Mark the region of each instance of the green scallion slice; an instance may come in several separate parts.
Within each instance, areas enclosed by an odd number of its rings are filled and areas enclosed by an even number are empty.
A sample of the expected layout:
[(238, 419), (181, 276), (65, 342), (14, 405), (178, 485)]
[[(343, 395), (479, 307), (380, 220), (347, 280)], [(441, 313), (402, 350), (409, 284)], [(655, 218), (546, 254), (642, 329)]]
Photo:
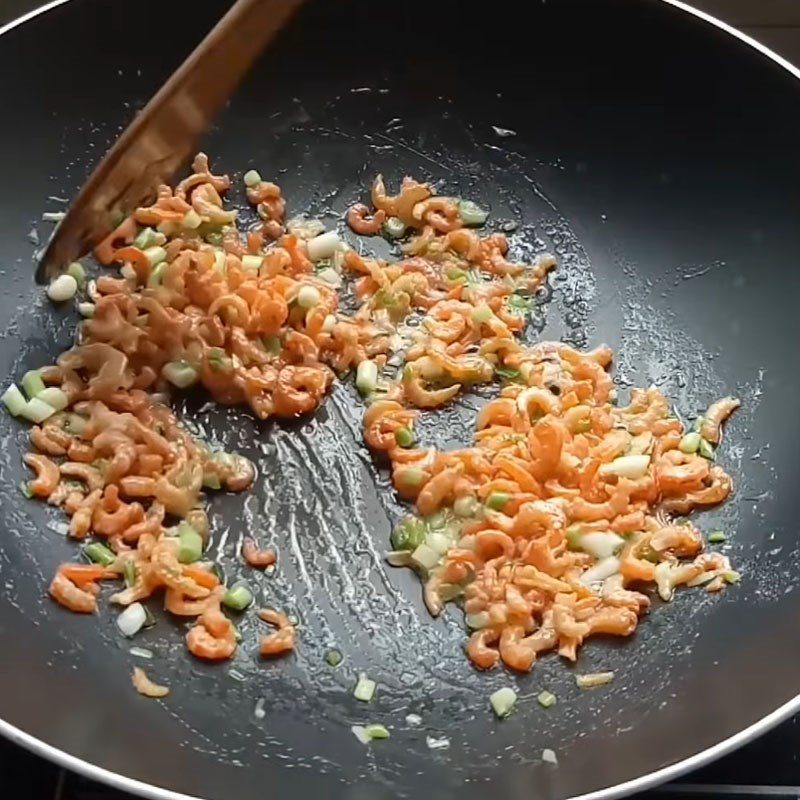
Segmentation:
[(106, 546), (99, 542), (93, 542), (86, 545), (83, 549), (84, 554), (94, 563), (104, 566), (110, 566), (116, 559), (116, 555)]
[(238, 582), (228, 589), (222, 599), (222, 603), (228, 607), (238, 611), (244, 611), (253, 601), (253, 594), (245, 582)]
[(513, 688), (505, 687), (496, 691), (490, 696), (489, 700), (493, 710), (498, 718), (504, 718), (510, 714), (517, 700), (517, 695)]
[(2, 402), (13, 416), (18, 416), (22, 415), (26, 408), (27, 404), (25, 397), (17, 386), (12, 383), (2, 395)]
[(503, 492), (493, 492), (487, 497), (486, 504), (487, 508), (498, 511), (501, 511), (511, 499), (511, 495)]
[(696, 431), (691, 431), (682, 437), (679, 446), (680, 451), (687, 454), (691, 454), (697, 452), (702, 442), (702, 436)]
[(27, 499), (31, 499), (35, 496), (30, 486), (28, 481), (21, 481), (19, 484), (19, 488), (21, 492)]
[(341, 663), (343, 659), (343, 655), (340, 651), (335, 649), (331, 649), (326, 653), (325, 658), (326, 663), (330, 666), (335, 668)]
[(133, 587), (136, 581), (136, 564), (131, 560), (126, 560), (123, 565), (123, 576), (127, 587)]
[(698, 451), (700, 455), (704, 458), (708, 460), (715, 460), (715, 452), (713, 446), (705, 439), (701, 439), (699, 445)]
[(179, 563), (188, 564), (193, 563), (197, 561), (201, 558), (203, 550), (203, 540), (199, 532), (187, 522), (181, 522), (178, 528), (179, 545), (178, 556)]
[(383, 228), (385, 234), (391, 238), (400, 238), (406, 233), (406, 225), (402, 220), (396, 217), (388, 217), (384, 223)]
[(708, 542), (712, 544), (722, 543), (726, 541), (726, 535), (723, 531), (719, 530), (708, 533)]
[(506, 367), (495, 367), (495, 374), (502, 379), (511, 382), (518, 381), (521, 376), (519, 370)]
[(555, 705), (557, 701), (556, 696), (552, 693), (548, 691), (544, 690), (537, 696), (537, 700), (543, 708), (549, 708)]
[(582, 530), (580, 525), (575, 524), (570, 526), (566, 530), (566, 539), (569, 550), (576, 551), (581, 551), (581, 544)]
[(22, 386), (29, 399), (35, 397), (45, 389), (45, 385), (38, 370), (32, 370), (25, 373), (21, 381)]
[(725, 582), (732, 585), (738, 583), (741, 579), (741, 574), (737, 571), (731, 570), (723, 573), (723, 578)]
[(479, 226), (483, 225), (488, 217), (488, 212), (484, 210), (472, 201), (463, 199), (458, 202), (458, 209), (460, 217), (466, 226)]
[(395, 433), (395, 440), (399, 447), (410, 448), (414, 441), (414, 436), (412, 430), (407, 427), (400, 427)]
[(421, 520), (412, 516), (408, 516), (392, 530), (391, 543), (394, 550), (402, 550), (413, 551), (424, 541), (427, 532), (425, 523)]
[(365, 726), (364, 731), (370, 740), (381, 739), (386, 739), (390, 737), (390, 732), (383, 724), (372, 724)]
[(82, 287), (86, 281), (86, 273), (85, 269), (81, 263), (76, 261), (71, 263), (68, 267), (66, 272), (74, 278), (79, 287)]

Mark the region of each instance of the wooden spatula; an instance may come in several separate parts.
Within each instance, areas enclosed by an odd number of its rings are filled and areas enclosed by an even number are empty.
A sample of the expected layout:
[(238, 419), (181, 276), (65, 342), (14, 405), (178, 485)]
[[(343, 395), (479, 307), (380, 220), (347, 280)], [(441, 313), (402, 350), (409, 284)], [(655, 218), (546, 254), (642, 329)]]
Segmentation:
[(238, 0), (228, 12), (129, 125), (92, 173), (53, 234), (42, 255), (36, 273), (37, 282), (47, 282), (72, 261), (86, 253), (113, 230), (114, 224), (153, 196), (158, 184), (169, 182), (178, 168), (193, 154), (199, 138), (235, 89), (258, 55), (301, 4), (302, 0)]

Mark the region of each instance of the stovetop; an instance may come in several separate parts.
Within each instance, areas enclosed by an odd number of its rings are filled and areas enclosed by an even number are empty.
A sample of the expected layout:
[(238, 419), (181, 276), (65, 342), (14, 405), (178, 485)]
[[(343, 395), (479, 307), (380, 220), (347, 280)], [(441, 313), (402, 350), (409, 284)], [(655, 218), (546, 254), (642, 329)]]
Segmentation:
[[(800, 764), (797, 759), (800, 748), (800, 715), (773, 730), (754, 742), (724, 758), (675, 782), (637, 796), (635, 800), (688, 800), (768, 798), (772, 800), (800, 800)], [(106, 787), (61, 769), (0, 738), (0, 779), (4, 786), (26, 786), (25, 800), (135, 800), (132, 796)]]

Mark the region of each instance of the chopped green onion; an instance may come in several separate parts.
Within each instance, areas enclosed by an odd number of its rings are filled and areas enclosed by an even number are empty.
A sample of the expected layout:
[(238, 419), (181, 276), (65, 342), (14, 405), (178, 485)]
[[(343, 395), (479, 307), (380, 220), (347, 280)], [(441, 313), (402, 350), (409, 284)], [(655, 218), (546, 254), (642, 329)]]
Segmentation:
[(182, 227), (190, 230), (194, 230), (201, 226), (203, 221), (201, 217), (194, 209), (191, 209), (186, 212), (181, 223)]
[(31, 499), (35, 496), (30, 486), (29, 482), (25, 481), (20, 481), (19, 488), (22, 494), (28, 499)]
[(245, 271), (252, 272), (257, 272), (263, 264), (263, 257), (258, 255), (246, 254), (241, 258), (242, 267)]
[(353, 692), (353, 696), (360, 701), (365, 702), (369, 702), (373, 699), (376, 689), (376, 682), (370, 679), (363, 673), (361, 673)]
[(226, 273), (226, 266), (227, 260), (225, 251), (219, 249), (214, 252), (214, 269), (218, 272), (222, 274)]
[(202, 482), (203, 487), (218, 490), (221, 488), (221, 482), (219, 476), (213, 472), (204, 472)]
[(342, 279), (338, 272), (333, 267), (326, 267), (317, 273), (318, 278), (333, 288), (338, 289), (342, 287)]
[(12, 383), (2, 395), (2, 401), (10, 413), (14, 416), (21, 416), (27, 404), (24, 396), (17, 386)]
[(151, 247), (163, 244), (166, 241), (164, 235), (159, 233), (151, 227), (145, 227), (138, 233), (133, 242), (133, 246), (143, 251)]
[(570, 526), (566, 530), (566, 539), (569, 550), (576, 551), (581, 551), (581, 547), (582, 529), (580, 525), (575, 524)]
[(704, 417), (699, 417), (694, 420), (692, 426), (692, 430), (696, 432), (700, 431), (704, 423)]
[(207, 358), (209, 366), (212, 370), (217, 372), (224, 371), (229, 371), (232, 367), (232, 362), (223, 348), (217, 347), (211, 347), (207, 352)]
[(77, 282), (73, 276), (65, 273), (60, 275), (51, 282), (47, 288), (46, 293), (49, 299), (58, 303), (67, 301), (74, 297), (77, 292), (78, 286)]
[(412, 516), (408, 516), (400, 523), (395, 527), (391, 535), (391, 543), (394, 550), (403, 550), (412, 551), (425, 541), (426, 527), (424, 521)]
[(124, 561), (123, 568), (123, 576), (127, 587), (133, 587), (136, 581), (136, 566), (133, 560), (128, 559)]
[(166, 262), (163, 261), (154, 267), (148, 277), (147, 284), (147, 288), (154, 288), (161, 285), (162, 278), (167, 266)]
[(705, 439), (701, 439), (698, 451), (701, 456), (706, 459), (711, 460), (715, 460), (715, 452), (713, 446)]
[(22, 416), (32, 422), (39, 424), (51, 416), (56, 413), (56, 409), (37, 397), (34, 397), (27, 401), (21, 413)]
[(86, 272), (82, 264), (76, 261), (70, 264), (67, 269), (67, 274), (71, 275), (75, 280), (79, 287), (83, 286), (86, 280)]
[(116, 555), (106, 546), (99, 542), (93, 542), (86, 545), (83, 549), (84, 554), (88, 557), (90, 561), (103, 566), (110, 566), (116, 559)]
[(166, 250), (160, 246), (152, 246), (143, 251), (150, 264), (151, 268), (154, 268), (166, 260), (167, 256)]
[(278, 336), (263, 337), (262, 342), (267, 352), (274, 355), (278, 355), (281, 351), (282, 347), (281, 341)]
[(335, 649), (331, 649), (326, 653), (325, 658), (326, 663), (330, 666), (335, 668), (341, 663), (343, 659), (343, 655), (340, 651)]
[(507, 302), (510, 310), (517, 315), (523, 315), (531, 309), (531, 301), (513, 292), (508, 298)]
[(505, 687), (496, 691), (490, 696), (489, 700), (493, 710), (498, 718), (504, 718), (510, 714), (516, 702), (517, 696), (516, 692), (511, 687)]
[(306, 284), (301, 287), (297, 296), (297, 302), (300, 307), (305, 309), (309, 309), (313, 308), (319, 304), (321, 300), (321, 296), (319, 291), (316, 287)]
[(722, 543), (726, 541), (726, 534), (720, 530), (709, 533), (708, 538), (708, 542), (713, 544)]
[(182, 521), (178, 527), (179, 544), (178, 557), (179, 562), (185, 564), (193, 563), (197, 561), (201, 558), (203, 549), (203, 540), (199, 532), (188, 523)]
[(490, 307), (484, 302), (474, 308), (471, 313), (471, 318), (475, 323), (484, 324), (492, 320), (494, 315)]
[(519, 370), (505, 367), (495, 367), (495, 374), (504, 380), (513, 382), (519, 380), (521, 376)]
[(335, 315), (331, 314), (328, 314), (323, 321), (322, 330), (323, 333), (331, 333), (337, 322)]
[(388, 217), (385, 221), (383, 227), (384, 233), (391, 238), (400, 238), (405, 234), (407, 227), (403, 221), (397, 217)]
[(36, 399), (45, 403), (53, 408), (57, 411), (63, 411), (69, 404), (69, 399), (64, 391), (57, 387), (47, 387), (37, 394)]
[(401, 482), (411, 488), (416, 488), (422, 485), (425, 479), (425, 473), (419, 467), (406, 467), (406, 468), (396, 473), (396, 478)]
[(358, 364), (356, 379), (356, 385), (359, 391), (364, 397), (374, 392), (377, 386), (378, 370), (377, 366), (373, 361), (365, 360)]
[(480, 226), (484, 224), (489, 214), (473, 201), (463, 199), (458, 202), (458, 211), (461, 218), (466, 226)]
[(461, 268), (455, 267), (449, 267), (446, 271), (446, 276), (449, 280), (464, 283), (467, 281), (467, 272)]
[(175, 386), (179, 388), (187, 388), (195, 384), (199, 378), (199, 374), (196, 368), (191, 364), (186, 361), (178, 361), (174, 362), (169, 362), (163, 366), (161, 372), (163, 377)]
[(702, 438), (698, 432), (692, 431), (683, 436), (679, 444), (679, 450), (684, 453), (689, 454), (696, 453), (701, 444)]
[(557, 701), (556, 696), (552, 693), (548, 691), (544, 690), (537, 696), (537, 700), (543, 708), (549, 708), (555, 705)]
[(731, 570), (725, 572), (722, 576), (725, 582), (732, 585), (738, 583), (741, 579), (741, 574), (737, 571)]
[(488, 497), (486, 501), (486, 506), (490, 509), (498, 511), (501, 511), (511, 499), (511, 495), (503, 492), (492, 492)]
[(222, 603), (228, 607), (238, 611), (242, 611), (248, 607), (253, 601), (253, 595), (250, 589), (243, 581), (236, 584), (227, 590), (222, 599)]
[(243, 181), (248, 188), (252, 188), (256, 186), (262, 182), (262, 179), (258, 171), (251, 169), (246, 172), (243, 177)]
[(398, 446), (406, 448), (411, 446), (414, 441), (414, 436), (412, 430), (407, 427), (400, 427), (395, 433), (395, 440)]
[(36, 396), (45, 389), (45, 385), (38, 370), (32, 370), (25, 373), (21, 380), (22, 387), (29, 398), (32, 398)]
[(583, 689), (594, 688), (611, 682), (614, 677), (614, 672), (610, 671), (609, 672), (605, 672), (580, 675), (576, 675), (576, 683), (579, 688)]
[(364, 730), (366, 734), (371, 740), (378, 739), (386, 739), (390, 737), (390, 733), (384, 725), (380, 724), (372, 724), (365, 726)]

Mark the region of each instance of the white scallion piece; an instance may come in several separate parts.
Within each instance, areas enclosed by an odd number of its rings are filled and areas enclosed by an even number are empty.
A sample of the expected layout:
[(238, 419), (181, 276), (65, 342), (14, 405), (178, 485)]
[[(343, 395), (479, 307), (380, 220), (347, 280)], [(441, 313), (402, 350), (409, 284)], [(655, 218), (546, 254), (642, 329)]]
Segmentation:
[(410, 713), (406, 715), (405, 720), (408, 725), (412, 727), (417, 727), (422, 724), (422, 717), (418, 714)]
[(342, 285), (342, 279), (338, 272), (331, 267), (327, 267), (327, 268), (320, 270), (317, 277), (333, 288), (340, 288)]
[(301, 286), (297, 296), (297, 302), (300, 307), (305, 309), (309, 309), (313, 308), (319, 304), (321, 297), (319, 290), (314, 286), (306, 284), (306, 285)]
[(44, 421), (56, 413), (57, 410), (36, 396), (27, 401), (24, 408), (21, 412), (20, 415), (32, 422), (38, 424)]
[(257, 272), (263, 264), (263, 256), (250, 254), (246, 254), (241, 258), (242, 268), (248, 272)]
[(143, 605), (137, 602), (130, 605), (117, 617), (117, 625), (122, 634), (127, 637), (132, 637), (142, 628), (145, 623), (147, 618), (147, 614)]
[(425, 543), (422, 543), (412, 552), (411, 559), (414, 564), (423, 569), (429, 571), (439, 563), (441, 557), (438, 552)]
[(557, 766), (558, 764), (558, 759), (556, 753), (551, 749), (547, 748), (542, 751), (542, 760), (547, 763)]
[(197, 229), (201, 225), (203, 221), (201, 217), (194, 209), (191, 209), (186, 212), (181, 223), (182, 227), (192, 230)]
[(47, 288), (46, 292), (48, 297), (51, 301), (59, 303), (64, 302), (73, 298), (77, 292), (78, 288), (77, 282), (73, 276), (68, 274), (62, 274), (53, 280)]
[(77, 304), (77, 308), (79, 313), (85, 318), (90, 318), (94, 316), (95, 310), (95, 304), (91, 302), (86, 301), (82, 301)]
[(164, 247), (158, 246), (153, 246), (144, 250), (143, 252), (150, 264), (152, 269), (167, 259), (167, 253)]
[(447, 737), (435, 737), (428, 735), (426, 738), (427, 747), (432, 750), (438, 750), (450, 748), (450, 739)]
[(307, 241), (307, 250), (309, 259), (313, 262), (317, 262), (324, 259), (331, 258), (341, 245), (341, 241), (338, 235), (335, 231), (329, 231)]
[(291, 218), (286, 224), (286, 228), (289, 233), (303, 240), (309, 240), (314, 238), (325, 232), (325, 226), (323, 222), (317, 219), (306, 219), (303, 215)]
[(260, 173), (254, 169), (251, 169), (246, 172), (243, 177), (244, 184), (249, 188), (257, 186), (262, 180)]
[(374, 392), (377, 387), (378, 369), (376, 364), (369, 360), (365, 360), (358, 365), (356, 377), (356, 385), (360, 393), (365, 396)]
[(325, 333), (330, 333), (335, 326), (337, 321), (335, 315), (331, 314), (328, 314), (323, 321), (322, 330)]
[(502, 719), (510, 714), (517, 700), (517, 695), (513, 688), (508, 687), (504, 687), (491, 694), (489, 700), (493, 710), (497, 717)]
[(69, 400), (65, 392), (57, 387), (48, 387), (37, 393), (37, 398), (53, 408), (57, 411), (63, 411), (69, 404)]
[(363, 672), (359, 676), (357, 683), (353, 691), (353, 696), (357, 699), (363, 702), (370, 702), (374, 696), (376, 689), (376, 682), (368, 677)]
[(488, 612), (484, 611), (465, 615), (465, 621), (468, 627), (473, 630), (479, 630), (489, 625), (490, 620)]
[(145, 659), (149, 660), (153, 658), (153, 652), (148, 649), (134, 646), (129, 649), (129, 653), (136, 657)]
[(453, 545), (452, 540), (444, 533), (436, 531), (432, 531), (426, 535), (426, 544), (440, 556), (444, 556)]
[(615, 459), (611, 462), (602, 466), (599, 471), (602, 476), (612, 475), (633, 480), (643, 477), (647, 472), (650, 462), (650, 456), (645, 454), (637, 455), (622, 456)]
[(368, 744), (371, 742), (372, 738), (367, 731), (366, 726), (356, 725), (351, 726), (351, 731), (362, 744)]
[(64, 219), (66, 212), (62, 211), (57, 212), (46, 212), (42, 214), (42, 220), (44, 221), (57, 223)]
[(624, 539), (615, 533), (610, 531), (591, 531), (580, 536), (580, 546), (582, 550), (598, 559), (604, 559), (614, 555), (624, 544)]
[(178, 388), (187, 388), (195, 384), (199, 378), (199, 374), (196, 368), (187, 362), (183, 361), (169, 362), (163, 366), (161, 371), (164, 378)]
[(614, 671), (609, 671), (607, 672), (594, 673), (590, 674), (576, 675), (576, 683), (579, 688), (584, 689), (592, 688), (610, 683), (614, 677)]
[(254, 717), (257, 719), (263, 719), (266, 715), (265, 706), (265, 702), (264, 698), (259, 698), (256, 703), (254, 709)]
[(620, 571), (620, 562), (618, 558), (612, 556), (601, 560), (581, 575), (580, 582), (587, 586), (604, 581)]

